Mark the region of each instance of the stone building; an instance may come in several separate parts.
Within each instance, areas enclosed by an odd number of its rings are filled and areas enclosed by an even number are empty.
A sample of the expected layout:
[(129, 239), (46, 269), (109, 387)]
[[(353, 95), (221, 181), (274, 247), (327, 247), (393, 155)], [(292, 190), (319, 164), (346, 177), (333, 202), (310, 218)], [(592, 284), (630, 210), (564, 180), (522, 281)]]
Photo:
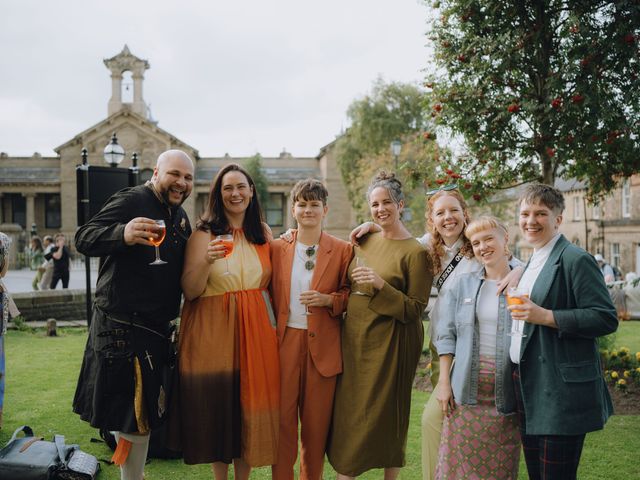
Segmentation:
[[(126, 155), (120, 167), (131, 167), (131, 153), (137, 152), (141, 181), (151, 177), (157, 155), (168, 149), (182, 149), (194, 159), (196, 167), (194, 191), (184, 205), (193, 223), (206, 203), (211, 182), (220, 167), (229, 162), (245, 163), (249, 158), (221, 157), (201, 157), (199, 151), (161, 128), (151, 117), (143, 96), (144, 73), (150, 66), (148, 61), (134, 56), (126, 45), (120, 53), (103, 61), (111, 73), (112, 93), (108, 102), (107, 117), (54, 149), (58, 156), (44, 157), (37, 153), (30, 157), (11, 157), (5, 152), (0, 153), (0, 229), (24, 240), (34, 227), (39, 235), (52, 234), (60, 231), (72, 238), (77, 227), (76, 166), (81, 163), (81, 149), (87, 148), (89, 165), (104, 166), (103, 152), (113, 133), (117, 133), (118, 143), (125, 149)], [(321, 149), (316, 157), (295, 157), (284, 150), (278, 157), (262, 157), (263, 169), (269, 183), (269, 200), (264, 207), (268, 222), (276, 235), (293, 225), (289, 193), (296, 181), (309, 177), (321, 179), (328, 186), (330, 214), (327, 218), (325, 230), (345, 239), (352, 226), (353, 215), (330, 145)], [(123, 75), (130, 71), (133, 82), (133, 97), (131, 102), (123, 101)]]

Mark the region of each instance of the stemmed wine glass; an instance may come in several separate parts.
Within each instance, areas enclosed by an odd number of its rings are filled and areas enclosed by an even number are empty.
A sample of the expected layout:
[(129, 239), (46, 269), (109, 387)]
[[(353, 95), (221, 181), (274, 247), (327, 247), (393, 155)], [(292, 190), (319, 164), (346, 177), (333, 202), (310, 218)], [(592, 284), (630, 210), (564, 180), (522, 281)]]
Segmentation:
[[(370, 294), (365, 291), (366, 289), (366, 285), (364, 285), (358, 282), (356, 285), (356, 289), (352, 292), (353, 294), (365, 296), (369, 296)], [(356, 256), (356, 268), (361, 267), (366, 267), (367, 265), (365, 260), (364, 257), (360, 256)]]
[(160, 258), (159, 248), (166, 236), (166, 226), (164, 220), (154, 220), (157, 227), (161, 230), (156, 234), (160, 235), (156, 238), (150, 237), (148, 240), (154, 245), (155, 249), (156, 259), (148, 265), (160, 265), (168, 263)]
[(224, 273), (223, 271), (223, 275), (228, 275), (230, 274), (228, 266), (228, 257), (232, 254), (234, 246), (233, 241), (233, 235), (229, 234), (216, 235), (216, 240), (219, 240), (221, 244), (225, 247), (225, 253), (224, 255), (226, 268)]
[[(528, 291), (521, 287), (511, 287), (508, 292), (507, 299), (507, 305), (520, 305), (524, 303), (520, 297), (528, 297)], [(522, 337), (526, 337), (523, 331), (524, 329), (524, 321), (520, 320), (512, 319), (512, 331), (507, 334), (509, 336)]]
[[(312, 314), (309, 309), (309, 305), (305, 303), (304, 305), (304, 309), (305, 309), (304, 315), (308, 316)], [(311, 290), (311, 279), (310, 279), (307, 284), (307, 291)]]

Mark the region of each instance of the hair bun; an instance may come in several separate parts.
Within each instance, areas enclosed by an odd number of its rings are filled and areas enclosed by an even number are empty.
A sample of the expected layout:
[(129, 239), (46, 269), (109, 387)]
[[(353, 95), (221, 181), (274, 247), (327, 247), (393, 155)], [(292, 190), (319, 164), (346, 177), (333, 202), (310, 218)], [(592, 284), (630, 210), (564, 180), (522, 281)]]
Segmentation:
[(374, 181), (391, 180), (395, 180), (395, 173), (389, 173), (383, 170), (380, 170), (374, 178)]

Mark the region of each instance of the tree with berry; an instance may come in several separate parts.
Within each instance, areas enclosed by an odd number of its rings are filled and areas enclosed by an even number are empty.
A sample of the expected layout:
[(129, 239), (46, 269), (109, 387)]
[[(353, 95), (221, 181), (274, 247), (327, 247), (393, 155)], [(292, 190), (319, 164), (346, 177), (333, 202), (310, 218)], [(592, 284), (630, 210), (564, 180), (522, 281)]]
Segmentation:
[(591, 196), (603, 195), (613, 188), (619, 178), (640, 171), (640, 1), (563, 0), (483, 1), (473, 0), (443, 0), (431, 2), (433, 16), (428, 34), (435, 53), (435, 62), (426, 82), (429, 91), (427, 107), (438, 128), (462, 139), (462, 147), (454, 169), (465, 178), (468, 192), (478, 197), (483, 191), (509, 187), (522, 182), (541, 181), (551, 185), (557, 177), (587, 179)]

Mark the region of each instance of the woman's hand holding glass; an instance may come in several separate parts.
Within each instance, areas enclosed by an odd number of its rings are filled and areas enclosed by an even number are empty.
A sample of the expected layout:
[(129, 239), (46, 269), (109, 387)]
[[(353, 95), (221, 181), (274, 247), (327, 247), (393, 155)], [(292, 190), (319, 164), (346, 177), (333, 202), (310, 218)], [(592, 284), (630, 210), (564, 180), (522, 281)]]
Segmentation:
[[(228, 257), (233, 251), (233, 235), (218, 235), (216, 238), (208, 243), (207, 251), (205, 259), (209, 264), (213, 264), (217, 260)], [(228, 268), (228, 264), (227, 262), (224, 274), (229, 274)]]
[(314, 313), (308, 310), (308, 307), (326, 307), (330, 308), (333, 304), (333, 296), (328, 294), (323, 294), (315, 290), (312, 290), (310, 286), (308, 290), (301, 293), (299, 299), (300, 303), (305, 306), (305, 314), (310, 315), (308, 314)]
[(514, 326), (510, 335), (523, 336), (527, 336), (522, 333), (524, 322), (545, 326), (553, 328), (557, 328), (557, 324), (555, 321), (552, 310), (545, 309), (531, 301), (528, 294), (516, 295), (516, 289), (512, 289), (510, 296), (517, 298), (518, 303), (508, 303), (507, 308), (510, 310)]
[(365, 286), (373, 287), (377, 290), (383, 289), (385, 281), (371, 268), (361, 264), (362, 262), (361, 257), (357, 257), (357, 266), (352, 270), (351, 276), (353, 283), (356, 283), (358, 288)]

